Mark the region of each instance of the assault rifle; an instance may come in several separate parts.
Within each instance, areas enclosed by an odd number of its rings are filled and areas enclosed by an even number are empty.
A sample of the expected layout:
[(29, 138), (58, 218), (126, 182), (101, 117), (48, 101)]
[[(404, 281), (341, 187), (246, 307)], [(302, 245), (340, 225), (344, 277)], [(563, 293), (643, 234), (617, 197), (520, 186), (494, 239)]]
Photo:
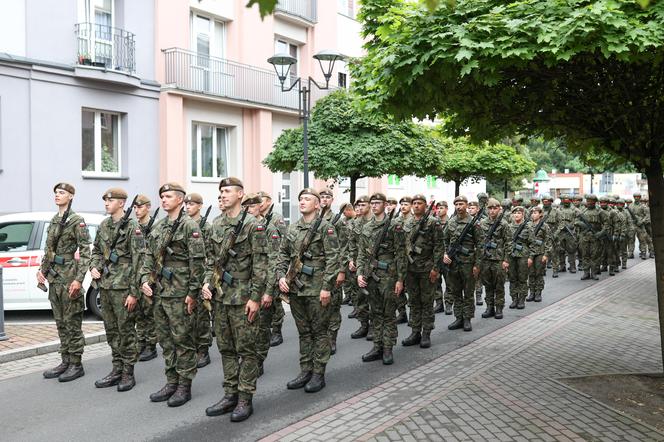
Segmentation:
[(230, 286), (232, 285), (234, 277), (224, 269), (228, 262), (229, 258), (237, 256), (237, 252), (235, 252), (233, 248), (235, 245), (237, 239), (243, 228), (248, 211), (249, 206), (245, 206), (242, 212), (239, 220), (227, 238), (221, 249), (217, 260), (214, 267), (213, 280), (213, 291), (221, 287), (221, 283), (223, 282)]
[(533, 232), (534, 241), (536, 245), (540, 246), (544, 243), (542, 241), (537, 239), (537, 235), (543, 226), (546, 221), (546, 216), (539, 221), (539, 222), (536, 226)]
[[(305, 285), (298, 278), (300, 273), (310, 276), (312, 276), (315, 269), (302, 263), (302, 259), (311, 259), (312, 257), (308, 250), (315, 234), (323, 220), (326, 213), (329, 208), (328, 207), (324, 207), (312, 226), (308, 231), (302, 243), (298, 254), (289, 267), (285, 276), (286, 281), (289, 286), (294, 283), (299, 290)], [(281, 299), (285, 302), (289, 303), (288, 294), (281, 293)]]
[[(375, 272), (376, 269), (383, 270), (388, 270), (389, 265), (387, 263), (378, 260), (383, 243), (390, 227), (393, 216), (397, 210), (395, 208), (390, 212), (389, 216), (386, 216), (385, 223), (382, 228), (374, 243), (370, 259), (368, 276), (376, 282), (380, 282), (380, 277)], [(367, 295), (370, 293), (364, 288), (359, 288), (363, 295)]]
[[(453, 262), (460, 253), (466, 256), (470, 254), (470, 251), (462, 245), (464, 240), (471, 230), (479, 220), (483, 214), (483, 208), (476, 213), (476, 215), (464, 227), (458, 238), (452, 243), (446, 252), (447, 255)], [(442, 262), (442, 271), (448, 271), (450, 266)]]
[(426, 223), (435, 205), (435, 201), (432, 201), (430, 205), (422, 217), (418, 222), (415, 229), (412, 233), (410, 239), (410, 247), (407, 255), (408, 261), (412, 264), (415, 260), (412, 256), (413, 252), (418, 255), (422, 253), (422, 248), (414, 245), (421, 234), (422, 230)]
[(335, 226), (337, 226), (336, 225), (343, 213), (343, 212), (341, 209), (335, 216), (332, 221), (332, 225)]
[(202, 229), (205, 225), (209, 216), (212, 206), (210, 205), (207, 209), (204, 216), (202, 217), (201, 218), (199, 222), (199, 228), (201, 228)]
[(144, 229), (143, 228), (143, 233), (144, 237), (148, 237), (152, 229), (154, 223), (156, 219), (158, 213), (160, 209), (158, 206)]
[(625, 207), (630, 214), (631, 217), (635, 225), (635, 226), (639, 227), (640, 226), (639, 222), (630, 207), (625, 206)]
[[(53, 267), (57, 264), (60, 265), (64, 264), (64, 258), (56, 254), (57, 248), (71, 211), (72, 200), (70, 200), (66, 209), (58, 225), (58, 230), (51, 246), (51, 250), (48, 257), (49, 261), (47, 265), (46, 273), (44, 276), (56, 277), (58, 274)], [(44, 283), (38, 283), (37, 287), (44, 292), (49, 291)]]
[(491, 240), (497, 228), (501, 223), (505, 212), (502, 210), (500, 214), (496, 220), (491, 226), (487, 234), (484, 246), (485, 253), (488, 253), (488, 250), (497, 248), (497, 244)]
[[(166, 278), (168, 280), (172, 280), (173, 274), (171, 270), (163, 266), (167, 254), (170, 255), (174, 252), (170, 247), (170, 245), (176, 232), (180, 225), (185, 213), (184, 205), (180, 210), (179, 214), (167, 234), (161, 248), (157, 254), (157, 258), (155, 264), (155, 270), (150, 279), (151, 279), (150, 285), (154, 294), (155, 290), (161, 292), (163, 289), (161, 282), (162, 278)], [(150, 299), (147, 303), (151, 303), (151, 297), (146, 298)], [(157, 274), (156, 269), (159, 269), (159, 274)]]
[(602, 237), (597, 238), (596, 234), (601, 232), (597, 232), (585, 217), (583, 214), (579, 213), (579, 218), (582, 223), (585, 227), (587, 231), (591, 232), (598, 240), (605, 236), (607, 236), (605, 232), (602, 236)]
[(273, 216), (273, 212), (274, 204), (271, 204), (271, 205), (265, 217), (265, 227), (267, 228), (269, 225)]
[(523, 250), (523, 245), (518, 242), (517, 241), (527, 224), (529, 222), (525, 220), (523, 220), (521, 224), (517, 229), (513, 235), (512, 242), (513, 240), (513, 252), (515, 251), (519, 251)]

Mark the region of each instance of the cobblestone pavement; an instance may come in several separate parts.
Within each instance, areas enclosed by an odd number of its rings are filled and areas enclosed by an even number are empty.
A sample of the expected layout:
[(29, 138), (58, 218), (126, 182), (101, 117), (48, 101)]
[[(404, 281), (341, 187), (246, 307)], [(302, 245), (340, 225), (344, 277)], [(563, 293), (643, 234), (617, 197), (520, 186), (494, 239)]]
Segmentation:
[(657, 316), (654, 261), (650, 260), (590, 287), (442, 357), (266, 437), (264, 441), (364, 440), (379, 441), (449, 440), (552, 441), (585, 440), (614, 440), (627, 441), (664, 440), (664, 434), (557, 382), (559, 378), (604, 373), (661, 372), (662, 366)]
[[(0, 353), (6, 351), (47, 343), (58, 340), (57, 328), (54, 322), (52, 323), (27, 323), (5, 324), (5, 332), (9, 339), (5, 341), (0, 341)], [(104, 326), (102, 322), (84, 322), (82, 328), (85, 335), (102, 332), (104, 331)]]

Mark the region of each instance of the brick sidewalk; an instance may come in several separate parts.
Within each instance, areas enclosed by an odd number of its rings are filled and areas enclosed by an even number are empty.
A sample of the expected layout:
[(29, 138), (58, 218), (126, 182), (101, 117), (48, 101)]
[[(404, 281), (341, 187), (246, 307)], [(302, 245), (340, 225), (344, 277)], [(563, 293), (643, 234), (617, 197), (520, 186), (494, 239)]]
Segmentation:
[(662, 366), (657, 315), (654, 261), (650, 260), (570, 296), (561, 301), (431, 362), (266, 437), (263, 441), (369, 440), (382, 442), (396, 440), (499, 440), (503, 441), (614, 440), (629, 441), (664, 440), (664, 434), (557, 382), (560, 378), (604, 373), (661, 372)]

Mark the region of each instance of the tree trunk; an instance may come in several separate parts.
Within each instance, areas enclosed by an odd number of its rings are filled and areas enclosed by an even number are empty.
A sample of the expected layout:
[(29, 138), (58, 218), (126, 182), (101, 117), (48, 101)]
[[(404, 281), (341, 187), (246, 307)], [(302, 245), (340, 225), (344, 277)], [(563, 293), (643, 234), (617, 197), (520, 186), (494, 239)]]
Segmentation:
[(356, 183), (359, 177), (355, 176), (351, 176), (350, 178), (349, 176), (350, 182), (350, 203), (353, 205), (356, 199)]
[(590, 194), (593, 194), (594, 192), (594, 188), (593, 184), (594, 180), (594, 175), (595, 175), (593, 171), (591, 171), (590, 174)]
[(504, 197), (505, 199), (508, 198), (508, 181), (506, 178), (504, 181)]
[(455, 193), (454, 197), (459, 196), (460, 192), (461, 180), (456, 180), (454, 181), (455, 185)]
[(653, 156), (651, 159), (651, 165), (646, 172), (648, 183), (650, 213), (653, 239), (653, 243), (655, 250), (656, 282), (658, 305), (662, 359), (664, 362), (664, 179), (662, 167), (659, 156)]

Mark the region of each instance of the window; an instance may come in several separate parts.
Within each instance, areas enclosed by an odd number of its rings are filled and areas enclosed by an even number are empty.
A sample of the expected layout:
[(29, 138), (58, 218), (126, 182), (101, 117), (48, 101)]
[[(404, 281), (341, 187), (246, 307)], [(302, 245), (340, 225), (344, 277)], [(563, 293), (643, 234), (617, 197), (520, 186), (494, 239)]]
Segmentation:
[(391, 186), (400, 186), (400, 177), (396, 175), (391, 174), (389, 175), (388, 176), (388, 185)]
[(282, 173), (282, 186), (281, 195), (282, 211), (282, 215), (286, 224), (290, 224), (291, 218), (291, 177), (290, 173)]
[[(288, 54), (294, 58), (299, 61), (298, 52), (298, 46), (283, 40), (277, 39), (275, 43), (275, 53), (284, 53)], [(285, 86), (288, 86), (297, 80), (297, 69), (298, 63), (290, 66), (290, 83), (287, 79)]]
[(114, 51), (113, 28), (115, 24), (114, 9), (114, 0), (79, 0), (79, 22), (85, 24), (79, 33), (79, 53), (84, 57), (108, 67), (113, 67), (113, 55)]
[(338, 75), (338, 86), (341, 88), (346, 88), (347, 86), (347, 74), (345, 73), (339, 72)]
[(426, 180), (427, 188), (432, 189), (437, 188), (437, 178), (434, 176), (427, 175), (426, 178)]
[(338, 12), (341, 14), (349, 17), (355, 19), (355, 0), (338, 0)]
[(14, 223), (0, 224), (0, 252), (9, 252), (24, 251), (28, 249), (31, 234), (33, 229), (34, 223), (30, 222), (18, 222)]
[(194, 178), (211, 178), (216, 179), (228, 176), (229, 154), (229, 129), (222, 127), (218, 127), (206, 124), (194, 123), (192, 127), (191, 158), (191, 176)]
[(82, 167), (83, 175), (120, 176), (120, 114), (103, 111), (87, 110), (83, 109), (82, 114)]

